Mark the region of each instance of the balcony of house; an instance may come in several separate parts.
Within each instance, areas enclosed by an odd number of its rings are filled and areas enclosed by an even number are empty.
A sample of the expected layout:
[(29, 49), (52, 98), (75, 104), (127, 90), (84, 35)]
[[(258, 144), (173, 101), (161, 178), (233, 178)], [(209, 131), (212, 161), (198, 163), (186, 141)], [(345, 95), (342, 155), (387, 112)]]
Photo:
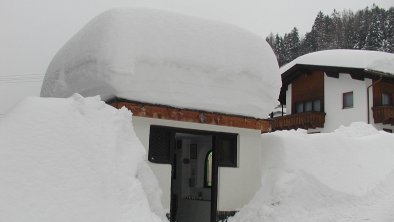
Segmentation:
[(390, 105), (386, 105), (388, 106), (376, 106), (372, 107), (373, 113), (374, 122), (377, 123), (387, 124), (394, 125), (394, 106)]
[(271, 119), (271, 131), (282, 130), (296, 129), (300, 128), (305, 129), (324, 128), (325, 119), (325, 115), (327, 115), (323, 112), (312, 111), (308, 112), (304, 112), (288, 115), (276, 117)]

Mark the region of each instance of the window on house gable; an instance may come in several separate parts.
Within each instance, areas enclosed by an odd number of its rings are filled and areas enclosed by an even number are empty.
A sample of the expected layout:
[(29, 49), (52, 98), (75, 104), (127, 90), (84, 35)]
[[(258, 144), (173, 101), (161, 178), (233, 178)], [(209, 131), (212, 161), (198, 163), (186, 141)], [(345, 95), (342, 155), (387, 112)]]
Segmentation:
[(313, 103), (313, 111), (315, 111), (320, 112), (321, 110), (321, 105), (320, 100), (314, 100)]
[(316, 112), (321, 112), (321, 101), (318, 99), (314, 100), (311, 100), (303, 102), (297, 102), (295, 106), (296, 106), (296, 113), (309, 112), (315, 111)]
[(343, 93), (343, 109), (349, 108), (353, 108), (353, 92), (346, 92), (348, 93)]
[(391, 95), (388, 93), (382, 93), (382, 105), (384, 106), (388, 106), (392, 104)]
[(304, 112), (304, 104), (301, 102), (297, 103), (296, 104), (296, 113), (300, 113)]
[(306, 102), (305, 103), (305, 112), (309, 112), (313, 110), (313, 102), (312, 101), (308, 101)]

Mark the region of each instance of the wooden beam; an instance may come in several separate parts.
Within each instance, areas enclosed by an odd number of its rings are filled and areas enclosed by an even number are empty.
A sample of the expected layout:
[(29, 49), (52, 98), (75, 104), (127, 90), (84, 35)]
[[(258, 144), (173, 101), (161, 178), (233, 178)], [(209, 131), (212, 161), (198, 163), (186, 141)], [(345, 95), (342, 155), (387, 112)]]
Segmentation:
[(270, 124), (269, 120), (250, 117), (246, 117), (226, 114), (209, 112), (205, 111), (177, 108), (168, 106), (151, 104), (129, 101), (123, 101), (125, 100), (118, 101), (114, 100), (108, 103), (118, 109), (125, 107), (131, 111), (134, 116), (178, 121), (198, 123), (214, 125), (253, 129), (259, 130), (263, 133), (270, 131)]
[(357, 80), (364, 80), (365, 79), (363, 74), (359, 73), (350, 73), (351, 78)]
[(328, 71), (324, 73), (329, 77), (335, 78), (339, 78), (339, 73), (338, 72)]

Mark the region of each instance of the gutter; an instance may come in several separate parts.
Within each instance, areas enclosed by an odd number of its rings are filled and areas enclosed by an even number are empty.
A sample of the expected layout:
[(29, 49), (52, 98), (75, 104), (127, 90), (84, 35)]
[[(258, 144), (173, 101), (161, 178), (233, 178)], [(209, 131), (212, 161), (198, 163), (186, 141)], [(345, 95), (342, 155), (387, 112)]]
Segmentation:
[(382, 81), (382, 76), (384, 75), (380, 75), (380, 76), (379, 80), (373, 83), (369, 86), (367, 88), (367, 123), (370, 124), (370, 110), (369, 106), (370, 108), (369, 95), (369, 89), (373, 86), (374, 86)]

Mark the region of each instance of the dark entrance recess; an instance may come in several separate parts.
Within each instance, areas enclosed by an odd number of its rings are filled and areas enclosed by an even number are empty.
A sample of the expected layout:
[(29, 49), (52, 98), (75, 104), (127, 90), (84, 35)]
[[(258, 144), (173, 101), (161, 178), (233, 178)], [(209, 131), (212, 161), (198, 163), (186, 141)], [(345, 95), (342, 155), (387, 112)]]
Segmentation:
[(170, 222), (216, 222), (218, 219), (217, 204), (218, 184), (218, 167), (237, 167), (237, 134), (206, 131), (204, 131), (160, 126), (152, 125), (150, 129), (148, 160), (153, 163), (168, 164), (172, 164), (171, 184)]

